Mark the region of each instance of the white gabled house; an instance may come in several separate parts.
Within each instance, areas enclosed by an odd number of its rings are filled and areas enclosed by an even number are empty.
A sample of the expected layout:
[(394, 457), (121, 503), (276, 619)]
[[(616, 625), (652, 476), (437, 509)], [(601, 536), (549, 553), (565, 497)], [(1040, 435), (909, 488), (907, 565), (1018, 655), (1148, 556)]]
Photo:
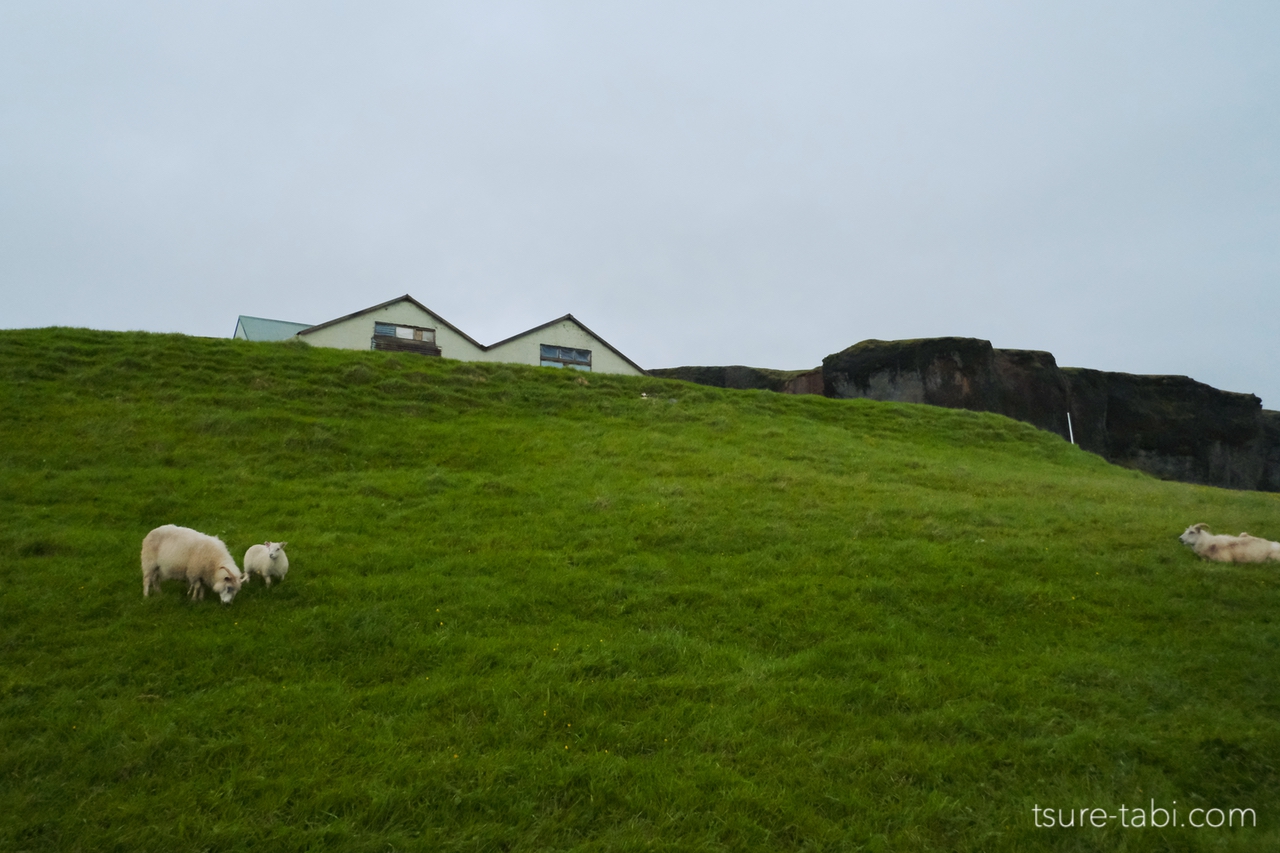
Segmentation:
[(506, 362), (557, 367), (613, 374), (644, 375), (644, 370), (569, 314), (488, 346), (481, 344), (407, 294), (396, 299), (296, 332), (299, 338), (315, 346), (349, 349), (404, 351), (468, 361)]

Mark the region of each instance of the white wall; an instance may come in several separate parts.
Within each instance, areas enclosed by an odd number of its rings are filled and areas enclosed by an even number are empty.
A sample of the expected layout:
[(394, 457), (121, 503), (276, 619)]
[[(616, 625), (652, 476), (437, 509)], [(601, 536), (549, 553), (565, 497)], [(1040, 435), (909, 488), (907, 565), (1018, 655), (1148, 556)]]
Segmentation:
[(540, 344), (552, 345), (590, 350), (592, 355), (591, 372), (631, 375), (642, 375), (635, 368), (574, 322), (566, 320), (525, 334), (490, 349), (484, 355), (484, 360), (536, 365), (540, 363)]
[(485, 353), (465, 338), (459, 335), (431, 314), (406, 301), (401, 301), (301, 336), (302, 340), (316, 346), (347, 349), (370, 350), (375, 321), (431, 328), (436, 329), (436, 343), (443, 357), (467, 361), (486, 360)]

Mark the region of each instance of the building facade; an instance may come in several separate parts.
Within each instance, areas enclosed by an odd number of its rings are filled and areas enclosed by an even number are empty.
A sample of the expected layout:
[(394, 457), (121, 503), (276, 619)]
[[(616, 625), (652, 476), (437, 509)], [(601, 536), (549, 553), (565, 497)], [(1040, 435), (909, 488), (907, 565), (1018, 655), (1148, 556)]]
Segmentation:
[(481, 344), (407, 294), (396, 299), (298, 331), (299, 338), (315, 346), (360, 350), (369, 349), (408, 352), (467, 361), (505, 362), (626, 375), (645, 375), (645, 370), (569, 314), (488, 346)]

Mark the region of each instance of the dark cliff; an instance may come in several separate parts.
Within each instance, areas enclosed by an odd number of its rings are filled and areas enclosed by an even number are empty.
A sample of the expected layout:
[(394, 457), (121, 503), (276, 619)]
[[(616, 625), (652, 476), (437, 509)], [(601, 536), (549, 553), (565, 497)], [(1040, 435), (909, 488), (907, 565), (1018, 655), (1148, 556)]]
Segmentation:
[(890, 342), (867, 340), (823, 360), (824, 395), (839, 398), (861, 397), (1001, 413), (1067, 437), (1068, 384), (1052, 355), (1046, 352), (1015, 350), (995, 350), (988, 341), (965, 338), (939, 338)]
[(1048, 352), (994, 349), (987, 341), (963, 338), (940, 338), (914, 341), (865, 341), (823, 360), (824, 389), (827, 396), (906, 401), (1000, 413), (1056, 433), (1117, 464), (1143, 470), (1161, 478), (1233, 488), (1280, 491), (1280, 413), (1264, 411), (1257, 396), (1222, 391), (1183, 376), (1143, 376), (1076, 368), (1060, 368)]
[(1081, 430), (1078, 443), (1114, 462), (1147, 471), (1160, 478), (1246, 489), (1264, 488), (1267, 454), (1264, 411), (1257, 396), (1222, 391), (1182, 376), (1145, 376), (1080, 369), (1064, 369), (1072, 389), (1072, 413)]

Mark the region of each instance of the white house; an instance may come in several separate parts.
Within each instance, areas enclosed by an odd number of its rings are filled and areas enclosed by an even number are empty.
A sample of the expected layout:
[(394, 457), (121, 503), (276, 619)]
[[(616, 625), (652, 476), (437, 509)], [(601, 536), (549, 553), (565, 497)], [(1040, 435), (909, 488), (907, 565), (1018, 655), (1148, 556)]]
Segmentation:
[(411, 352), (466, 361), (506, 362), (627, 375), (645, 375), (642, 368), (569, 314), (488, 346), (482, 345), (407, 294), (398, 298), (297, 332), (299, 338), (315, 346), (365, 350), (371, 349)]

